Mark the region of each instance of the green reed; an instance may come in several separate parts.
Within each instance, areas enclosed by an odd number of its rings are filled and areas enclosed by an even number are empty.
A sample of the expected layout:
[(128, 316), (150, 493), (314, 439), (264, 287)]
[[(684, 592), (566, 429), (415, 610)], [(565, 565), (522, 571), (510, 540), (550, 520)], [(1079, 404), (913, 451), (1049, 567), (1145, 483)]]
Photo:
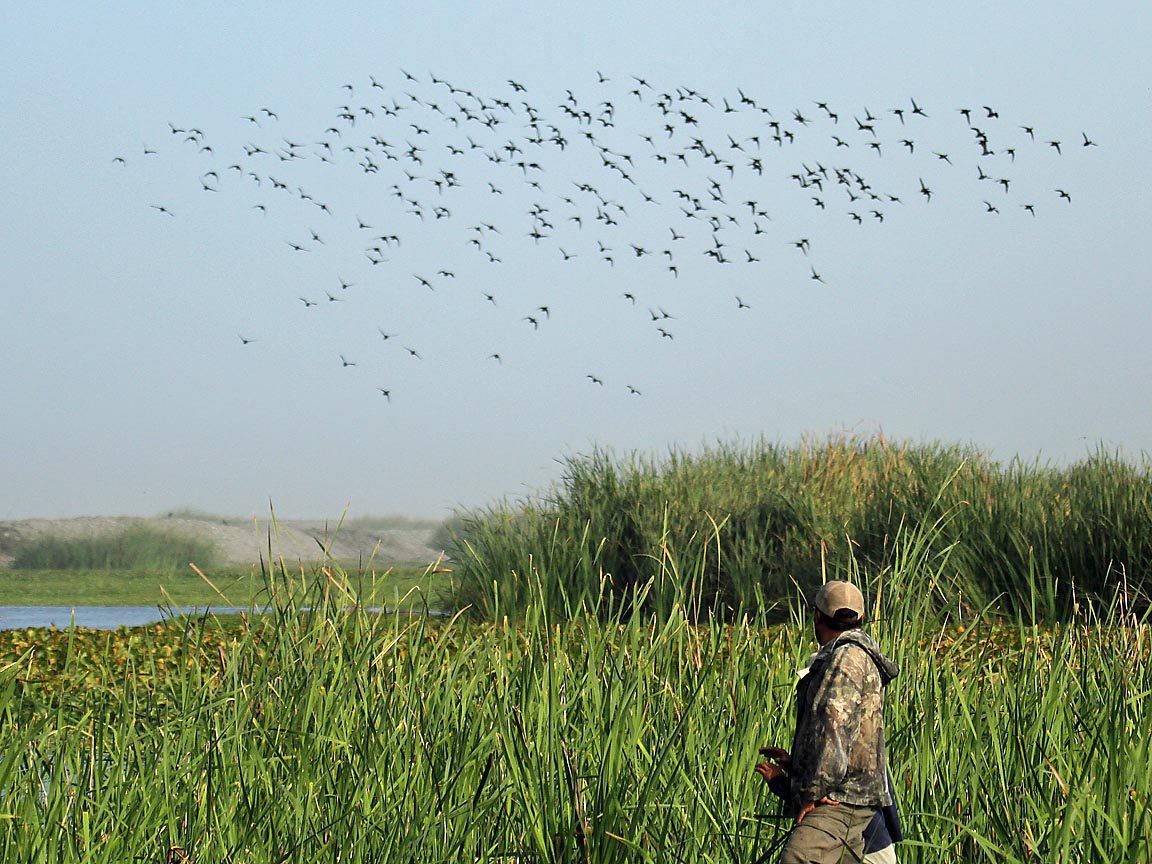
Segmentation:
[(1135, 465), (1103, 450), (1067, 468), (1019, 461), (1000, 463), (972, 448), (934, 444), (893, 444), (882, 439), (839, 438), (788, 447), (761, 442), (747, 446), (720, 445), (696, 454), (673, 451), (663, 458), (595, 452), (566, 460), (564, 479), (546, 498), (466, 513), (454, 549), (459, 602), (487, 612), (498, 594), (505, 609), (531, 599), (524, 586), (546, 571), (549, 596), (558, 611), (570, 602), (594, 603), (602, 589), (626, 599), (630, 585), (655, 583), (647, 609), (662, 615), (681, 586), (670, 584), (666, 548), (676, 548), (682, 561), (692, 561), (697, 602), (729, 617), (741, 610), (762, 611), (859, 564), (881, 569), (892, 562), (900, 532), (928, 532), (933, 555), (948, 555), (948, 594), (940, 600), (977, 609), (991, 601), (1040, 621), (1066, 620), (1080, 603), (1107, 604), (1121, 584), (1144, 601), (1152, 559), (1152, 466), (1146, 459)]
[[(521, 584), (507, 611), (494, 599), (485, 623), (366, 612), (348, 575), (334, 564), (311, 572), (269, 571), (260, 601), (272, 605), (269, 617), (232, 619), (224, 629), (208, 618), (107, 636), (132, 645), (94, 658), (82, 634), (59, 633), (49, 675), (32, 638), (0, 676), (0, 860), (27, 862), (458, 862), (752, 862), (769, 853), (788, 823), (753, 770), (759, 746), (789, 742), (794, 672), (815, 645), (802, 609), (787, 609), (784, 624), (744, 615), (728, 622), (706, 614), (687, 592), (668, 596), (664, 615), (633, 615), (663, 588), (654, 581), (632, 584), (627, 599), (601, 593), (598, 608), (550, 595), (548, 570)], [(873, 632), (904, 670), (886, 694), (890, 762), (909, 839), (900, 853), (903, 861), (1138, 862), (1152, 857), (1152, 679), (1148, 626), (1115, 603), (1107, 619), (1086, 608), (1066, 624), (1047, 629), (962, 610), (943, 623), (935, 599), (950, 590), (950, 561), (929, 531), (897, 536), (884, 567), (847, 562), (866, 589)], [(678, 585), (703, 584), (711, 565), (703, 555), (684, 559), (668, 546), (661, 564)]]

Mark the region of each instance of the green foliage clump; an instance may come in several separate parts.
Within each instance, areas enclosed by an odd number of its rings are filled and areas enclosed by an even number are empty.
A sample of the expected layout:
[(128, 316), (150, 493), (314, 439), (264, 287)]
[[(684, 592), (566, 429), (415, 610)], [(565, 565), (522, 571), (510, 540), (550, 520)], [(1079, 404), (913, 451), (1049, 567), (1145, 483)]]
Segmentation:
[(443, 520), (431, 535), (428, 545), (436, 551), (459, 555), (462, 549), (461, 541), (465, 531), (469, 517), (464, 513), (458, 513)]
[[(458, 602), (487, 615), (498, 597), (506, 609), (532, 600), (525, 587), (533, 575), (548, 571), (551, 583), (543, 588), (556, 609), (608, 592), (623, 597), (630, 585), (651, 581), (655, 588), (644, 600), (649, 611), (667, 608), (670, 589), (688, 587), (701, 608), (729, 614), (739, 609), (762, 609), (862, 565), (883, 568), (892, 562), (894, 541), (901, 533), (931, 531), (933, 555), (949, 557), (949, 579), (940, 601), (975, 608), (1002, 597), (1007, 608), (1044, 621), (1065, 618), (1081, 603), (1110, 598), (1119, 586), (1143, 598), (1152, 561), (1152, 476), (1147, 461), (1135, 465), (1103, 451), (1066, 468), (1016, 460), (1004, 465), (973, 448), (932, 443), (892, 443), (882, 439), (836, 438), (787, 446), (759, 442), (750, 446), (720, 445), (697, 454), (674, 451), (662, 459), (602, 451), (566, 459), (562, 483), (544, 500), (488, 508), (465, 519), (457, 552)], [(669, 565), (666, 550), (671, 546), (694, 565), (691, 587)]]
[(187, 568), (190, 562), (202, 567), (214, 566), (218, 553), (211, 542), (174, 531), (157, 529), (144, 525), (132, 525), (114, 534), (69, 537), (48, 534), (19, 543), (11, 567), (23, 570), (146, 570), (157, 573), (168, 573)]

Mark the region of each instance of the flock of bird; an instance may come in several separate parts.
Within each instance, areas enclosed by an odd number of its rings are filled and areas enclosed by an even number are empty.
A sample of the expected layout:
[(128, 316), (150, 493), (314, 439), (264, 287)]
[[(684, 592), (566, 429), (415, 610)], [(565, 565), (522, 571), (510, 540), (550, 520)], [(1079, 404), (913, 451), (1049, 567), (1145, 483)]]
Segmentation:
[[(1036, 218), (1048, 208), (1070, 206), (1073, 194), (1049, 181), (1043, 195), (1022, 195), (1015, 180), (1020, 166), (1098, 146), (1085, 132), (1059, 138), (1032, 122), (1002, 118), (992, 105), (929, 107), (913, 98), (881, 109), (847, 110), (823, 100), (781, 111), (739, 89), (727, 95), (684, 87), (663, 88), (642, 77), (591, 76), (580, 96), (569, 88), (560, 98), (542, 99), (525, 84), (511, 79), (493, 93), (480, 93), (438, 77), (400, 71), (392, 85), (375, 79), (343, 85), (327, 127), (311, 136), (290, 131), (277, 110), (264, 106), (240, 118), (248, 141), (228, 154), (196, 125), (169, 123), (165, 140), (191, 154), (200, 189), (258, 212), (294, 210), (294, 224), (309, 223), (305, 231), (283, 238), (284, 254), (310, 256), (330, 252), (334, 258), (330, 283), (290, 300), (307, 310), (352, 299), (364, 286), (343, 276), (350, 270), (333, 238), (340, 234), (364, 267), (418, 291), (441, 292), (456, 303), (473, 267), (510, 266), (530, 248), (529, 267), (539, 267), (541, 249), (559, 266), (574, 262), (637, 270), (630, 288), (619, 292), (620, 314), (632, 314), (662, 342), (672, 343), (686, 317), (665, 311), (666, 281), (701, 294), (713, 291), (699, 276), (699, 263), (748, 270), (747, 289), (721, 301), (737, 315), (752, 307), (756, 266), (775, 256), (791, 256), (796, 287), (828, 283), (817, 243), (779, 226), (798, 213), (874, 227), (947, 196), (969, 200), (989, 216)], [(402, 250), (415, 231), (434, 231), (466, 251), (468, 271), (449, 260), (415, 272), (401, 264)], [(371, 212), (344, 204), (345, 197), (309, 192), (320, 165), (344, 169), (373, 191)], [(551, 326), (566, 298), (547, 294), (547, 280), (540, 280), (540, 294), (514, 311), (515, 325), (537, 331)], [(369, 321), (396, 358), (418, 360), (439, 346), (416, 345), (404, 335)], [(372, 374), (388, 377), (373, 384), (390, 403), (399, 367), (385, 354)], [(930, 140), (928, 118), (945, 115), (954, 126), (946, 148)], [(473, 302), (494, 310), (504, 299), (485, 284), (471, 289)], [(150, 206), (166, 219), (178, 216), (169, 202), (152, 202)], [(139, 158), (158, 158), (172, 146), (148, 145)], [(493, 345), (483, 361), (503, 364), (501, 345)], [(345, 370), (361, 363), (338, 352), (333, 359)], [(602, 372), (582, 372), (591, 385), (606, 386)], [(639, 396), (641, 389), (623, 382), (620, 391)], [(112, 162), (125, 167), (136, 157), (118, 156)], [(220, 195), (241, 186), (247, 197)], [(243, 346), (259, 340), (245, 333)]]

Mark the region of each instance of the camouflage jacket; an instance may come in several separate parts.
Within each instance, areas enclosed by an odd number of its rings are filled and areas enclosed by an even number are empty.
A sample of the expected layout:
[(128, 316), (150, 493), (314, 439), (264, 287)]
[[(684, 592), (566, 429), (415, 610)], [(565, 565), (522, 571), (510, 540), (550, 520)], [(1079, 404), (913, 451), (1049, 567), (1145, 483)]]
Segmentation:
[(796, 689), (796, 728), (791, 751), (791, 803), (797, 810), (802, 802), (818, 800), (825, 796), (847, 804), (882, 807), (893, 803), (886, 781), (886, 763), (883, 721), (883, 689), (899, 673), (896, 664), (882, 654), (873, 638), (859, 629), (843, 632), (820, 648)]

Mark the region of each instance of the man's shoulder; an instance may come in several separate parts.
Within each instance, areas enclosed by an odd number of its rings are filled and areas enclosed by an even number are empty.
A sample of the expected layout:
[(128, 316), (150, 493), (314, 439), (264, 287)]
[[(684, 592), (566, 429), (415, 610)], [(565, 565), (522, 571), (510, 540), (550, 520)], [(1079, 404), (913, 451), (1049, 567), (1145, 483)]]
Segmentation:
[(874, 677), (879, 678), (879, 672), (872, 654), (867, 648), (853, 640), (846, 640), (836, 646), (830, 658), (830, 666), (843, 676), (858, 680)]

